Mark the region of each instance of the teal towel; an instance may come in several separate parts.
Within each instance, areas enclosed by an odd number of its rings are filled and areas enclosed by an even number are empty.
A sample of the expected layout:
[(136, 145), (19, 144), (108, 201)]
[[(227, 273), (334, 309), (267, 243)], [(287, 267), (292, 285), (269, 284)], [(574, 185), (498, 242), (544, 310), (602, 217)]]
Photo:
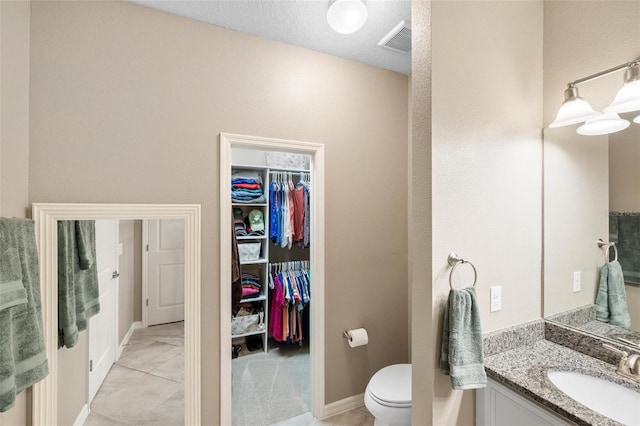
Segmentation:
[(97, 272), (95, 241), (95, 221), (58, 221), (58, 321), (59, 347), (65, 346), (70, 348), (76, 345), (79, 331), (86, 330), (90, 318), (99, 312), (99, 292)]
[(22, 281), (22, 274), (18, 251), (16, 247), (12, 247), (0, 252), (0, 311), (20, 304), (27, 303), (27, 293)]
[(610, 236), (610, 241), (616, 241), (619, 255), (618, 260), (621, 266), (626, 283), (631, 284), (640, 285), (640, 213), (636, 212), (610, 212), (609, 228)]
[[(13, 296), (5, 298), (6, 305), (0, 312), (0, 412), (5, 412), (14, 405), (16, 396), (19, 392), (43, 379), (48, 373), (48, 364), (45, 349), (41, 309), (40, 284), (38, 254), (35, 239), (35, 230), (34, 221), (27, 219), (10, 219), (0, 218), (0, 289), (9, 282), (14, 289)], [(22, 289), (16, 284), (19, 279)]]
[(87, 270), (91, 268), (94, 262), (95, 242), (95, 221), (75, 221), (75, 228), (79, 262), (79, 266), (81, 270)]
[(620, 263), (613, 261), (603, 265), (601, 270), (599, 287), (596, 299), (596, 319), (603, 322), (629, 329), (631, 322), (628, 311), (623, 272)]
[(444, 374), (450, 376), (453, 389), (468, 389), (481, 388), (486, 386), (487, 379), (484, 367), (484, 361), (481, 326), (476, 293), (474, 286), (460, 290), (451, 290), (449, 294), (448, 303), (445, 311), (440, 362), (440, 371)]

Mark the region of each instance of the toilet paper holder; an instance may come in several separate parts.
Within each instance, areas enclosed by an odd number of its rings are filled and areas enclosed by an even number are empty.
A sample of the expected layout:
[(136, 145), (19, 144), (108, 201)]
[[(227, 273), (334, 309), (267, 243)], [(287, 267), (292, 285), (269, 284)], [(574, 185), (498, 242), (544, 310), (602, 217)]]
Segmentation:
[(343, 337), (349, 340), (351, 340), (351, 337), (349, 335), (347, 330), (344, 330), (343, 333)]

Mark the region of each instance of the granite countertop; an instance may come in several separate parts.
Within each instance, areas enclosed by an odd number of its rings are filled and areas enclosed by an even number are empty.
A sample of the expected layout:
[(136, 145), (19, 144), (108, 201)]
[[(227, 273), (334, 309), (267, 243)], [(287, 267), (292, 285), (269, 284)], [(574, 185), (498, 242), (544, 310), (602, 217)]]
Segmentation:
[(626, 387), (640, 392), (640, 384), (617, 375), (615, 366), (546, 340), (542, 339), (532, 343), (504, 352), (499, 353), (485, 358), (485, 368), (488, 376), (527, 397), (534, 400), (563, 417), (579, 425), (620, 426), (621, 424), (592, 410), (572, 399), (557, 388), (548, 378), (547, 371), (572, 371), (603, 378), (620, 384)]

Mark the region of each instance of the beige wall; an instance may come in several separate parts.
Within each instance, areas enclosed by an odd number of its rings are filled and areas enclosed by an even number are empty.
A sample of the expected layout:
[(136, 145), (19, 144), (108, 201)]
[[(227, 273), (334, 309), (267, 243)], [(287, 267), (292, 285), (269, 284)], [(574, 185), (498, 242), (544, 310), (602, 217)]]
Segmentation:
[(136, 318), (136, 314), (141, 311), (141, 290), (142, 246), (140, 233), (142, 221), (136, 220), (119, 220), (119, 243), (122, 244), (123, 252), (119, 257), (119, 271), (120, 275), (118, 281), (119, 294), (118, 309), (119, 320), (118, 341), (121, 343), (125, 336), (134, 322), (142, 320)]
[[(433, 90), (432, 94), (433, 124), (433, 299), (434, 329), (432, 345), (434, 358), (439, 355), (443, 310), (450, 289), (448, 255), (452, 251), (474, 263), (478, 273), (477, 290), (482, 326), (484, 332), (539, 318), (541, 314), (541, 227), (542, 141), (540, 131), (542, 123), (542, 53), (543, 1), (502, 2), (478, 1), (445, 2), (433, 2)], [(435, 371), (432, 425), (474, 425), (475, 391), (452, 391), (449, 377)], [(502, 286), (502, 311), (489, 313), (489, 290), (490, 286)], [(473, 278), (469, 266), (457, 268), (454, 282), (458, 287), (470, 285)]]
[(29, 30), (30, 14), (29, 2), (19, 1), (7, 2), (2, 0), (0, 8), (1, 17), (0, 36), (1, 61), (0, 136), (0, 214), (7, 217), (26, 217), (28, 202), (28, 169), (27, 165), (29, 152), (29, 50), (30, 34)]
[[(0, 1), (0, 217), (25, 217), (29, 201), (28, 186), (29, 124), (29, 65), (30, 11), (29, 2), (16, 2)], [(28, 423), (30, 416), (27, 411), (30, 389), (17, 395), (15, 407), (4, 413), (0, 413), (0, 425), (22, 425)]]
[(58, 375), (63, 379), (58, 381), (58, 425), (73, 425), (81, 411), (87, 400), (88, 366), (89, 352), (89, 336), (87, 331), (82, 331), (79, 336), (77, 345), (72, 348), (66, 348), (59, 349), (58, 356)]
[[(326, 337), (326, 403), (363, 392), (370, 375), (386, 364), (407, 361), (407, 196), (407, 76), (200, 23), (129, 4), (104, 2), (37, 2), (31, 6), (31, 100), (30, 201), (55, 202), (194, 203), (202, 204), (203, 260), (203, 356), (211, 366), (219, 365), (218, 328), (218, 280), (218, 134), (227, 132), (320, 142), (326, 145)], [(219, 384), (218, 369), (203, 369), (203, 424), (216, 424), (219, 411)], [(341, 336), (343, 328), (368, 327), (371, 341), (367, 347), (352, 351)]]
[[(599, 238), (608, 239), (609, 183), (609, 152), (606, 136), (594, 137), (577, 136), (574, 125), (557, 129), (545, 129), (544, 171), (545, 237), (544, 280), (544, 314), (548, 315), (593, 302), (596, 293), (600, 267), (604, 261), (603, 253), (594, 242)], [(554, 118), (563, 99), (563, 92), (568, 82), (631, 60), (640, 54), (640, 2), (632, 1), (608, 2), (574, 1), (545, 1), (544, 61), (544, 125), (548, 125)], [(622, 72), (579, 85), (580, 95), (586, 98), (594, 109), (600, 110), (609, 104), (622, 83)], [(582, 271), (582, 292), (572, 292), (572, 271)]]

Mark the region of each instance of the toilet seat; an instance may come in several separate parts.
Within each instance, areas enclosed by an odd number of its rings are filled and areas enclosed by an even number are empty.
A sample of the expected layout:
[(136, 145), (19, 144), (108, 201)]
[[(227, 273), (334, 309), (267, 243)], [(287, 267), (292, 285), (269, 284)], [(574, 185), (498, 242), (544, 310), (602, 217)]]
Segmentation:
[(367, 387), (367, 392), (374, 401), (384, 406), (396, 408), (407, 408), (411, 407), (411, 364), (394, 364), (386, 367), (378, 371), (371, 379)]

